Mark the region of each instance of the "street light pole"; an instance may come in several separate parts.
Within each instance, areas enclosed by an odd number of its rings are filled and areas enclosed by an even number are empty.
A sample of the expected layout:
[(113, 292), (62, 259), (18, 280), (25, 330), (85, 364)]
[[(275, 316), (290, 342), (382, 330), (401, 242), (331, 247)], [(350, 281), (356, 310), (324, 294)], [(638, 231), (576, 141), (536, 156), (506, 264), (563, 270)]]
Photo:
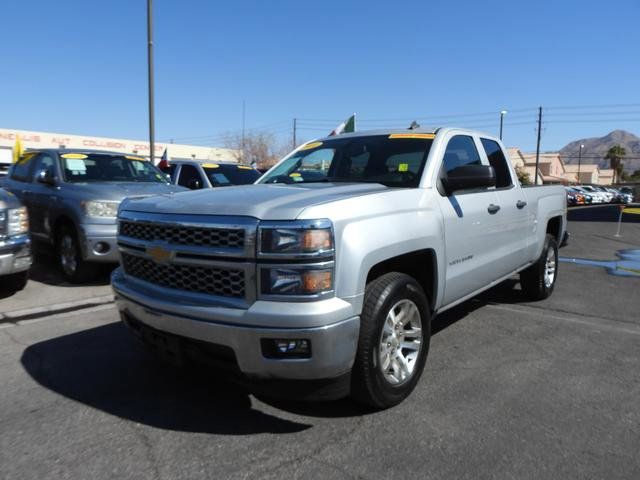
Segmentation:
[(147, 0), (147, 13), (148, 47), (148, 86), (149, 120), (150, 160), (153, 165), (154, 163), (155, 144), (154, 119), (154, 89), (153, 66), (153, 28), (152, 15), (153, 11), (152, 0)]
[(502, 110), (500, 113), (500, 124), (499, 139), (502, 140), (503, 136), (503, 126), (504, 114), (505, 116), (508, 112), (506, 110)]
[(580, 179), (581, 161), (581, 157), (584, 146), (582, 143), (579, 147), (579, 155), (578, 170), (578, 174), (577, 179), (578, 183), (580, 183)]

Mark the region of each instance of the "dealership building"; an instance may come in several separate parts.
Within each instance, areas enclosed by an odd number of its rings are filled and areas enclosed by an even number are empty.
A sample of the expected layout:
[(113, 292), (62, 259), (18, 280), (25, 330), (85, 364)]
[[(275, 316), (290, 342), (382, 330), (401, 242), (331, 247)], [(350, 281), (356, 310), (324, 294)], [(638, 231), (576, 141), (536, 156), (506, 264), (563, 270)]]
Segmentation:
[[(9, 129), (0, 128), (0, 164), (12, 163), (12, 152), (18, 135), (23, 149), (58, 148), (89, 149), (131, 154), (149, 157), (150, 148), (148, 141), (87, 136)], [(192, 159), (214, 161), (236, 161), (236, 150), (214, 147), (208, 147), (170, 143), (156, 142), (154, 147), (156, 164), (160, 159), (166, 150), (168, 159)]]

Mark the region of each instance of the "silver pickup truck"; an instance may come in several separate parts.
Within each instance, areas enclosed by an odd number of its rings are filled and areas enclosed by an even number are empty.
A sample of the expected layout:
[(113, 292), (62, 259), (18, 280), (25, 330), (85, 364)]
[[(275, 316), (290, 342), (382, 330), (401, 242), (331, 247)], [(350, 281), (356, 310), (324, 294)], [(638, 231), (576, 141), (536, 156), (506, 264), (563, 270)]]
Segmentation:
[(252, 185), (173, 194), (125, 201), (120, 205), (118, 242), (122, 267), (113, 272), (112, 283), (122, 320), (143, 340), (175, 358), (194, 352), (236, 370), (258, 388), (264, 385), (294, 385), (304, 395), (333, 398), (350, 394), (357, 400), (383, 409), (401, 402), (414, 388), (424, 368), (430, 341), (431, 318), (518, 273), (525, 297), (539, 300), (551, 295), (557, 276), (557, 251), (567, 228), (564, 188), (553, 186), (522, 188), (500, 142), (491, 136), (467, 130), (443, 128), (369, 132), (341, 135), (310, 142), (295, 150)]
[(21, 290), (26, 285), (32, 261), (28, 214), (27, 210), (14, 195), (0, 188), (0, 290), (7, 291), (14, 291)]

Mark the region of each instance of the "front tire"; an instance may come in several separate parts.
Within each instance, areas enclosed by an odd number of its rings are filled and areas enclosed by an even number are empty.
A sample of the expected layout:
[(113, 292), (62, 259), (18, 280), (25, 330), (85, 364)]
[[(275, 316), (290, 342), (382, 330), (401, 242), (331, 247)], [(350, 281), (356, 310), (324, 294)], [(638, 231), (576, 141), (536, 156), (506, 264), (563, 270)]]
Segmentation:
[(541, 255), (535, 263), (520, 273), (520, 280), (522, 291), (525, 297), (534, 301), (542, 300), (548, 298), (553, 292), (557, 278), (558, 256), (558, 246), (555, 238), (551, 235), (547, 234)]
[(352, 372), (351, 394), (354, 399), (360, 402), (380, 409), (389, 408), (402, 402), (414, 389), (422, 374), (428, 353), (430, 337), (430, 311), (427, 298), (420, 285), (410, 276), (395, 271), (379, 277), (367, 286), (361, 318), (358, 348)]
[(65, 279), (73, 283), (81, 283), (90, 279), (92, 275), (90, 265), (82, 258), (82, 254), (78, 240), (78, 235), (74, 228), (70, 226), (63, 226), (60, 229), (56, 238), (56, 255), (60, 269)]

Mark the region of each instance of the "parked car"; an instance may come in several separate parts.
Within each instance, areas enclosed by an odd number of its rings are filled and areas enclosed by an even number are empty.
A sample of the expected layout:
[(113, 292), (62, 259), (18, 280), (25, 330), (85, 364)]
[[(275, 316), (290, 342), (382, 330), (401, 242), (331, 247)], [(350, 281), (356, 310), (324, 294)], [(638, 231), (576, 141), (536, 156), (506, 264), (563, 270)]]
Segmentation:
[(593, 204), (600, 204), (607, 203), (607, 196), (603, 193), (598, 191), (589, 185), (581, 185), (573, 187), (591, 196)]
[[(278, 163), (253, 186), (202, 190), (169, 197), (125, 200), (120, 206), (118, 243), (123, 266), (112, 273), (112, 283), (121, 317), (137, 337), (175, 355), (204, 352), (217, 363), (241, 372), (254, 386), (290, 380), (308, 393), (334, 398), (348, 394), (380, 409), (398, 404), (413, 390), (423, 370), (429, 345), (431, 318), (519, 272), (524, 296), (538, 301), (552, 294), (558, 273), (558, 247), (566, 236), (566, 193), (561, 186), (520, 187), (517, 176), (498, 139), (474, 131), (446, 128), (436, 130), (377, 131), (337, 135), (306, 144)], [(321, 172), (321, 177), (304, 181), (304, 172)]]
[(28, 231), (29, 227), (28, 214), (27, 210), (13, 194), (0, 188), (0, 286), (2, 290), (15, 291), (22, 290), (28, 281), (29, 270), (32, 263), (31, 243)]
[(565, 187), (566, 192), (567, 196), (567, 205), (570, 206), (581, 205), (585, 204), (585, 195), (575, 189), (571, 187)]
[(228, 186), (253, 184), (262, 174), (252, 167), (229, 162), (219, 162), (215, 163), (201, 162), (194, 160), (172, 160), (168, 165), (163, 168), (164, 172), (170, 175), (172, 184), (182, 186), (194, 190), (205, 188), (221, 187)]
[(634, 202), (634, 189), (628, 186), (624, 186), (620, 188), (621, 192), (627, 196), (625, 197), (629, 200), (628, 203), (630, 203)]
[(34, 241), (53, 246), (63, 275), (71, 282), (82, 282), (93, 275), (93, 263), (118, 262), (116, 242), (116, 217), (118, 206), (126, 196), (146, 196), (176, 192), (184, 189), (170, 185), (162, 172), (142, 157), (100, 151), (66, 150), (32, 150), (27, 152), (12, 166), (8, 176), (3, 181), (4, 187), (18, 197), (29, 210), (31, 236)]

